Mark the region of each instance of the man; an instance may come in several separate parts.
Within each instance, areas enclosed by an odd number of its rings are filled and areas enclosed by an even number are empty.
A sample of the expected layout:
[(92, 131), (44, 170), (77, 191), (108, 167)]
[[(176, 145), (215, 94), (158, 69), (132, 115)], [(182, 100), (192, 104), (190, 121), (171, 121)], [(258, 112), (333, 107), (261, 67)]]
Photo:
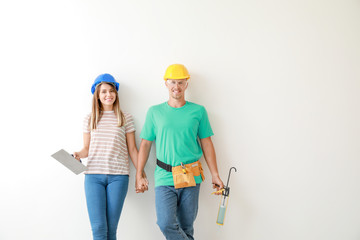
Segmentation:
[(156, 145), (157, 167), (155, 171), (155, 198), (157, 222), (166, 239), (176, 240), (193, 239), (194, 230), (193, 226), (197, 213), (200, 184), (204, 178), (199, 160), (203, 154), (212, 176), (213, 188), (222, 189), (224, 185), (218, 174), (215, 151), (211, 138), (213, 134), (205, 107), (185, 100), (185, 94), (190, 76), (184, 65), (174, 64), (168, 67), (164, 76), (165, 84), (169, 92), (169, 101), (153, 106), (148, 110), (144, 126), (140, 135), (142, 139), (139, 150), (138, 165), (136, 176), (136, 192), (143, 192), (148, 189), (147, 180), (141, 175), (149, 155), (151, 144), (155, 140)]

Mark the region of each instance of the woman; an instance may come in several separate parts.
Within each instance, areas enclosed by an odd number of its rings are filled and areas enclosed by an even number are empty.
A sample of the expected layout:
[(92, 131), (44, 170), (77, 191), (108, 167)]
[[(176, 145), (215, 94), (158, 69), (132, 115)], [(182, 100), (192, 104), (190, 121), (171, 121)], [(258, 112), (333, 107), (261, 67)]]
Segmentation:
[(129, 176), (129, 166), (128, 155), (129, 155), (136, 169), (137, 166), (137, 156), (138, 152), (135, 141), (135, 129), (133, 119), (131, 115), (121, 111), (118, 94), (119, 83), (115, 81), (114, 77), (109, 74), (102, 74), (95, 79), (91, 89), (93, 95), (92, 108), (92, 112), (84, 118), (84, 146), (82, 150), (74, 153), (74, 157), (78, 160), (88, 157), (85, 179), (85, 191), (88, 211), (94, 240), (115, 240), (118, 223), (128, 188)]

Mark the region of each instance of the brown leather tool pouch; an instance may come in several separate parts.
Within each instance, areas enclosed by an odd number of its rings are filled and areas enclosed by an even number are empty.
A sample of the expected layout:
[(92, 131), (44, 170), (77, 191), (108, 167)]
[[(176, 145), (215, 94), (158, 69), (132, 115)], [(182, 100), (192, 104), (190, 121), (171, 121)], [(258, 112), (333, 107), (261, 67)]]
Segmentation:
[(196, 186), (196, 181), (195, 183), (194, 175), (191, 170), (191, 169), (187, 167), (183, 168), (183, 166), (172, 167), (172, 172), (174, 183), (174, 185), (175, 189), (189, 187)]
[(199, 176), (200, 174), (203, 182), (205, 178), (201, 164), (198, 160), (196, 162), (184, 165), (183, 164), (179, 166), (173, 167), (172, 168), (172, 172), (174, 183), (174, 185), (175, 189), (179, 188), (183, 188), (187, 187), (196, 186), (196, 182), (195, 181), (194, 176)]
[(200, 162), (201, 161), (197, 161), (195, 162), (190, 164), (184, 165), (186, 166), (190, 166), (192, 170), (194, 176), (199, 176), (200, 174), (203, 182), (205, 179), (204, 172), (202, 168), (202, 166)]

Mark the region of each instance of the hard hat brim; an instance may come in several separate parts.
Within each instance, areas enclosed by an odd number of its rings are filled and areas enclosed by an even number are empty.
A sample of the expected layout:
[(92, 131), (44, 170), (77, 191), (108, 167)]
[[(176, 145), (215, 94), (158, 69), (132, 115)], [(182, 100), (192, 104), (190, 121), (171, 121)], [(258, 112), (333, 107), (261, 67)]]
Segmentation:
[(186, 79), (186, 80), (190, 79), (190, 75), (186, 75), (188, 76), (174, 77), (165, 77), (164, 75), (164, 79), (165, 81), (171, 79), (177, 80), (182, 79)]
[(117, 82), (110, 82), (103, 81), (95, 83), (94, 83), (91, 88), (91, 91), (93, 95), (95, 91), (97, 86), (101, 83), (106, 83), (115, 84), (116, 91), (120, 90), (119, 89), (119, 83)]

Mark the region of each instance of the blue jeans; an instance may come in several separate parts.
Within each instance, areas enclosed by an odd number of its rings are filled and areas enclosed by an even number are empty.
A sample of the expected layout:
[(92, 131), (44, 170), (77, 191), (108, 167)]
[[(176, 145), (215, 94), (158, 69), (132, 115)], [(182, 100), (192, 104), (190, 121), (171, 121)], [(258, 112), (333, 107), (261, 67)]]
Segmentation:
[(116, 234), (118, 223), (124, 202), (128, 190), (129, 176), (127, 175), (117, 175), (95, 174), (85, 174), (85, 191), (88, 211), (94, 240), (116, 240)]
[(155, 188), (155, 199), (157, 219), (157, 223), (166, 239), (175, 240), (192, 240), (194, 232), (193, 224), (196, 218), (198, 210), (198, 205), (200, 185), (198, 183), (195, 187), (191, 187), (176, 189), (172, 186), (159, 186)]

